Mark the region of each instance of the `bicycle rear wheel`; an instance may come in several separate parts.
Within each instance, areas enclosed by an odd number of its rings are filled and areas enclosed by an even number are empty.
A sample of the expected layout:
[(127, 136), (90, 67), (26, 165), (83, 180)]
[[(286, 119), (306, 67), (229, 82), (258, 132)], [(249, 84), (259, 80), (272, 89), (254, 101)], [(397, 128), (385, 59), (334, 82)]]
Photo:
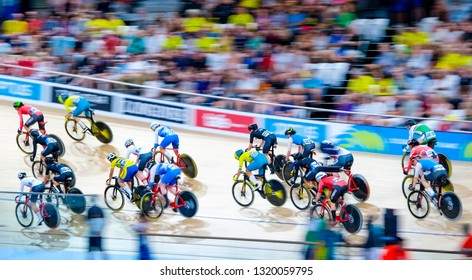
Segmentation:
[(428, 215), (430, 207), (429, 204), (427, 197), (425, 197), (421, 191), (415, 190), (410, 193), (407, 199), (407, 202), (408, 208), (410, 212), (415, 218), (422, 219), (426, 217)]
[(444, 193), (443, 193), (441, 197), (439, 202), (440, 206), (440, 208), (444, 216), (449, 220), (456, 221), (460, 219), (461, 218), (462, 210), (462, 205), (460, 200), (456, 193), (448, 191)]
[(24, 227), (28, 227), (32, 225), (34, 217), (34, 214), (32, 209), (30, 205), (26, 205), (25, 202), (20, 202), (16, 205), (15, 212), (16, 218), (20, 225)]
[(327, 223), (331, 221), (332, 221), (332, 217), (330, 209), (326, 204), (323, 208), (323, 205), (320, 203), (316, 203), (310, 210), (310, 218), (321, 218), (327, 222)]
[(82, 141), (85, 137), (85, 132), (83, 128), (81, 128), (79, 124), (73, 119), (68, 119), (65, 123), (65, 129), (67, 134), (74, 140), (78, 141)]
[(60, 157), (62, 157), (65, 153), (65, 146), (63, 142), (57, 135), (53, 134), (48, 134), (49, 137), (54, 138), (57, 142), (59, 146), (59, 151), (57, 152), (57, 156)]
[(153, 193), (152, 192), (148, 192), (142, 197), (139, 203), (140, 203), (140, 207), (142, 212), (145, 216), (151, 220), (156, 220), (162, 215), (164, 208), (163, 210), (163, 205), (159, 195), (158, 194), (154, 202), (152, 201), (153, 197)]
[(60, 223), (61, 220), (59, 211), (58, 211), (57, 207), (50, 203), (45, 203), (41, 210), (41, 215), (43, 218), (46, 225), (50, 228), (55, 228), (59, 227)]
[(362, 202), (367, 201), (370, 195), (370, 187), (365, 177), (359, 174), (354, 174), (350, 180), (349, 181), (349, 188), (356, 188), (356, 189), (352, 191), (354, 198), (358, 201)]
[(408, 175), (403, 179), (402, 184), (402, 191), (405, 198), (409, 197), (407, 196), (412, 192), (409, 190), (409, 186), (412, 185), (413, 181), (413, 175)]
[(310, 206), (312, 198), (309, 190), (303, 185), (296, 183), (290, 188), (290, 197), (292, 202), (296, 208), (300, 210), (304, 210), (308, 208)]
[(120, 211), (124, 206), (125, 202), (123, 193), (120, 191), (118, 187), (113, 186), (109, 186), (105, 189), (104, 193), (104, 197), (105, 203), (112, 211)]
[(274, 165), (275, 173), (279, 179), (284, 180), (283, 173), (283, 168), (285, 164), (285, 156), (283, 155), (276, 155), (274, 159)]
[(86, 200), (84, 196), (83, 195), (82, 191), (77, 188), (71, 188), (67, 194), (66, 197), (65, 202), (72, 212), (79, 214), (85, 212), (86, 208)]
[(252, 190), (252, 188), (247, 181), (241, 180), (237, 180), (233, 185), (232, 190), (232, 194), (235, 201), (241, 206), (245, 207), (249, 206), (253, 203), (254, 199), (254, 193)]
[(178, 210), (182, 216), (189, 218), (193, 217), (197, 212), (198, 210), (198, 201), (196, 197), (192, 192), (188, 191), (182, 191), (177, 195), (176, 200)]
[(358, 207), (354, 205), (350, 204), (349, 204), (345, 206), (345, 211), (341, 209), (341, 220), (346, 220), (347, 218), (347, 221), (341, 223), (344, 227), (349, 233), (354, 234), (358, 233), (361, 229), (362, 228), (363, 220), (362, 214)]
[(291, 161), (287, 161), (282, 168), (282, 170), (283, 180), (290, 186), (292, 186), (290, 182), (290, 180), (294, 177), (291, 175), (292, 169), (292, 163)]
[(97, 121), (92, 126), (92, 131), (95, 137), (101, 142), (105, 144), (112, 142), (113, 138), (113, 134), (111, 129), (106, 123), (101, 121)]
[(268, 201), (273, 205), (278, 207), (279, 206), (283, 206), (287, 199), (287, 196), (285, 188), (282, 184), (282, 183), (275, 179), (274, 179), (267, 181), (270, 186), (270, 190), (267, 189), (267, 184), (266, 187), (266, 196)]
[(33, 150), (32, 139), (29, 139), (29, 135), (27, 138), (27, 133), (23, 131), (22, 132), (17, 134), (16, 139), (16, 141), (17, 145), (22, 152), (26, 154), (32, 154)]
[(198, 171), (197, 166), (193, 159), (187, 154), (181, 154), (180, 157), (180, 162), (178, 162), (178, 166), (181, 166), (182, 171), (186, 176), (190, 178), (194, 178), (198, 175)]
[(442, 153), (437, 153), (439, 158), (439, 163), (446, 169), (448, 176), (448, 178), (451, 178), (452, 174), (452, 165), (450, 161), (446, 155)]

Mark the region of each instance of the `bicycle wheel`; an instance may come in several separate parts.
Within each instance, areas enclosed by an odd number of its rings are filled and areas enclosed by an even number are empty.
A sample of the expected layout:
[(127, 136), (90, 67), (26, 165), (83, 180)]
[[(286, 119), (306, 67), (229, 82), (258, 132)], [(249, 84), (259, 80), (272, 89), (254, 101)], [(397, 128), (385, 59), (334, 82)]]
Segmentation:
[(437, 153), (439, 158), (439, 162), (446, 170), (448, 174), (448, 178), (451, 178), (452, 174), (452, 165), (450, 161), (446, 155), (442, 153)]
[(33, 150), (32, 139), (29, 139), (29, 135), (27, 138), (27, 133), (23, 131), (22, 132), (17, 134), (16, 139), (16, 141), (17, 145), (22, 152), (26, 154), (32, 154)]
[(349, 189), (353, 188), (356, 189), (352, 191), (354, 198), (358, 201), (362, 202), (367, 201), (370, 195), (370, 187), (365, 177), (359, 174), (354, 174), (350, 180), (349, 181)]
[(266, 186), (266, 194), (267, 199), (272, 205), (277, 206), (281, 206), (286, 202), (287, 198), (287, 196), (285, 188), (282, 184), (282, 183), (275, 179), (273, 179), (268, 181), (268, 182), (270, 186), (270, 190), (269, 191)]
[(118, 187), (113, 186), (109, 186), (105, 189), (104, 193), (104, 197), (105, 203), (111, 210), (116, 211), (120, 211), (124, 206), (125, 202), (123, 193), (122, 193)]
[(77, 141), (82, 141), (85, 137), (85, 131), (80, 126), (74, 119), (68, 119), (65, 123), (65, 129), (68, 135), (73, 139)]
[(415, 218), (422, 219), (426, 217), (428, 215), (430, 207), (429, 204), (427, 197), (425, 197), (421, 191), (415, 190), (410, 193), (407, 199), (407, 202), (408, 208), (410, 212)]
[(16, 218), (20, 225), (24, 227), (28, 227), (32, 225), (34, 217), (33, 211), (30, 205), (25, 204), (25, 202), (20, 202), (16, 205), (15, 212)]
[(274, 165), (275, 173), (278, 178), (282, 180), (284, 180), (283, 172), (283, 168), (285, 164), (285, 156), (283, 155), (277, 155), (274, 159)]
[(34, 161), (32, 165), (32, 172), (34, 177), (41, 180), (44, 179), (45, 174), (46, 170), (46, 167), (41, 160), (36, 160), (38, 161)]
[(187, 154), (181, 154), (180, 157), (180, 162), (178, 162), (178, 166), (180, 166), (182, 170), (182, 171), (186, 176), (190, 178), (194, 178), (198, 175), (198, 171), (197, 166), (193, 159)]
[(67, 194), (66, 197), (65, 202), (72, 212), (76, 213), (77, 214), (82, 214), (86, 209), (86, 202), (85, 195), (84, 197), (82, 191), (77, 188), (71, 188)]
[(285, 163), (282, 169), (283, 180), (290, 186), (292, 186), (292, 183), (291, 185), (290, 180), (294, 177), (291, 175), (292, 169), (292, 163), (293, 162), (289, 161)]
[(59, 194), (55, 189), (55, 188), (46, 187), (42, 195), (43, 198), (46, 202), (56, 206), (57, 207), (59, 207)]
[(409, 186), (412, 185), (414, 175), (408, 175), (403, 179), (402, 184), (402, 191), (405, 198), (407, 198), (411, 191), (409, 190)]
[(162, 215), (164, 208), (163, 210), (163, 205), (159, 195), (157, 195), (156, 199), (153, 203), (152, 201), (153, 197), (153, 192), (149, 192), (142, 196), (142, 197), (139, 203), (140, 203), (140, 207), (142, 212), (145, 216), (151, 220), (156, 220)]
[(92, 126), (92, 131), (95, 137), (101, 142), (105, 144), (112, 142), (113, 138), (113, 134), (111, 129), (106, 123), (101, 121), (97, 121)]
[(58, 157), (62, 157), (65, 153), (65, 146), (63, 142), (57, 135), (53, 134), (48, 134), (48, 136), (55, 139), (59, 145), (59, 151), (57, 153)]
[(252, 188), (247, 181), (243, 180), (237, 180), (233, 185), (232, 190), (232, 194), (235, 201), (241, 206), (245, 207), (249, 206), (253, 203), (254, 199), (254, 193), (252, 189)]
[(327, 223), (331, 221), (332, 221), (332, 217), (330, 209), (326, 204), (323, 208), (323, 205), (320, 203), (316, 203), (310, 210), (310, 218), (323, 218)]
[(354, 205), (350, 204), (349, 204), (347, 205), (346, 205), (344, 210), (341, 210), (341, 212), (340, 216), (341, 220), (346, 220), (347, 218), (347, 221), (341, 223), (344, 227), (349, 233), (354, 234), (358, 233), (361, 229), (362, 228), (363, 220), (362, 214), (358, 207)]
[(46, 225), (50, 228), (55, 228), (59, 227), (60, 223), (61, 220), (59, 211), (58, 211), (57, 207), (50, 203), (45, 203), (43, 207), (41, 209), (41, 215), (43, 218)]
[(182, 216), (189, 218), (193, 217), (197, 212), (198, 210), (198, 201), (196, 197), (192, 192), (188, 191), (181, 191), (178, 195), (177, 194), (176, 201), (178, 208), (178, 210)]
[(308, 208), (310, 205), (312, 199), (311, 196), (310, 191), (303, 185), (296, 183), (290, 188), (290, 197), (292, 202), (296, 208), (300, 210), (304, 210)]
[(407, 168), (410, 159), (409, 158), (409, 153), (404, 153), (401, 159), (401, 166), (403, 171), (406, 166)]
[(455, 221), (460, 219), (461, 218), (462, 210), (462, 205), (460, 200), (456, 193), (448, 191), (444, 193), (443, 193), (441, 197), (439, 202), (440, 206), (440, 209), (445, 217), (449, 220)]

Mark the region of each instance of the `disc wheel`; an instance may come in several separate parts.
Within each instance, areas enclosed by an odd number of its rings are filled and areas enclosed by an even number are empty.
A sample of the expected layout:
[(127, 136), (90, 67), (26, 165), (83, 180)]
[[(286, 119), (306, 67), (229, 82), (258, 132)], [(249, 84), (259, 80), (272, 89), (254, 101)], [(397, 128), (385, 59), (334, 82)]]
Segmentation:
[(45, 224), (50, 228), (55, 228), (59, 227), (61, 219), (60, 214), (56, 206), (55, 206), (50, 203), (45, 203), (45, 204), (42, 209), (41, 216), (42, 214)]
[(191, 178), (195, 178), (198, 174), (198, 169), (196, 164), (194, 160), (187, 154), (181, 154), (180, 157), (180, 162), (178, 162), (178, 166), (181, 166), (182, 171), (187, 177)]
[(274, 179), (267, 181), (270, 186), (270, 190), (269, 191), (266, 185), (266, 196), (268, 201), (273, 205), (278, 207), (284, 205), (287, 199), (287, 194), (285, 189), (281, 182), (275, 179)]
[(101, 121), (97, 121), (93, 126), (92, 124), (92, 131), (95, 137), (101, 142), (105, 144), (112, 142), (113, 138), (113, 134), (111, 129), (106, 123)]
[(444, 193), (443, 193), (440, 199), (440, 209), (445, 217), (449, 220), (456, 221), (460, 219), (461, 218), (462, 210), (462, 205), (460, 200), (456, 193), (448, 191)]
[(178, 210), (182, 216), (189, 218), (193, 217), (197, 212), (198, 210), (198, 201), (196, 197), (192, 192), (186, 191), (182, 191), (177, 195), (176, 200), (177, 202), (179, 207)]
[(350, 180), (349, 181), (349, 188), (352, 188), (356, 189), (352, 191), (354, 198), (358, 201), (362, 202), (367, 201), (370, 195), (370, 187), (365, 177), (359, 174), (354, 174)]
[(48, 134), (48, 137), (50, 137), (56, 140), (59, 146), (59, 151), (57, 152), (57, 156), (60, 157), (64, 156), (66, 149), (64, 143), (60, 138), (60, 137), (54, 134)]
[(347, 221), (341, 223), (344, 227), (349, 233), (354, 234), (358, 233), (361, 229), (362, 228), (363, 220), (362, 214), (358, 207), (354, 205), (350, 204), (345, 206), (345, 211), (341, 210), (341, 220), (343, 220), (347, 219)]
[(439, 161), (440, 164), (446, 169), (448, 176), (448, 178), (451, 178), (452, 174), (452, 165), (450, 161), (446, 155), (442, 153), (438, 153)]
[(66, 203), (71, 210), (73, 212), (77, 214), (82, 214), (86, 209), (86, 201), (85, 197), (82, 192), (82, 191), (77, 188), (71, 188), (67, 194), (66, 197)]

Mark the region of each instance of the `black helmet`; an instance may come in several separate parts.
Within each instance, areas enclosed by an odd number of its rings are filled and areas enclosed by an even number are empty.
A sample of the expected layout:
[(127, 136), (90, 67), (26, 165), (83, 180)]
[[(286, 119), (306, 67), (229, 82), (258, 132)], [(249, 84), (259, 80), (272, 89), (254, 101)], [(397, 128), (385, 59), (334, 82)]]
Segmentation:
[(30, 136), (32, 136), (33, 138), (37, 138), (40, 134), (38, 130), (32, 130), (29, 132)]
[(17, 101), (13, 103), (13, 107), (16, 108), (18, 108), (24, 106), (24, 105), (21, 101)]
[(296, 130), (295, 130), (291, 127), (290, 127), (285, 131), (285, 135), (292, 135), (296, 134)]
[(17, 176), (20, 180), (26, 177), (26, 172), (19, 172)]
[(55, 162), (54, 158), (52, 157), (46, 157), (44, 160), (47, 165), (52, 164)]
[(248, 130), (251, 131), (258, 129), (258, 125), (255, 123), (253, 123), (248, 126)]
[(417, 124), (415, 120), (410, 119), (410, 120), (405, 121), (404, 126), (412, 126)]
[(414, 147), (420, 145), (419, 141), (415, 138), (412, 139), (407, 142), (408, 146)]

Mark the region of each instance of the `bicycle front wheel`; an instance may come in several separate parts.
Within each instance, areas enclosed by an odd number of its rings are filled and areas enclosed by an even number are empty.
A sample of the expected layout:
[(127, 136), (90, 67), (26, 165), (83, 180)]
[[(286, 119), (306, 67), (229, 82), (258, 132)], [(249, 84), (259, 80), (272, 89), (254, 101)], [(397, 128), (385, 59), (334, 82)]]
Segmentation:
[(292, 183), (291, 185), (290, 180), (294, 177), (291, 174), (293, 169), (292, 168), (292, 163), (291, 161), (287, 161), (289, 162), (285, 163), (282, 169), (283, 180), (290, 186), (292, 186)]
[(20, 202), (16, 205), (15, 212), (16, 218), (20, 225), (24, 227), (29, 227), (32, 225), (34, 217), (33, 211), (30, 205), (25, 204), (25, 202)]
[(407, 199), (407, 202), (408, 208), (410, 212), (415, 218), (422, 219), (426, 217), (428, 215), (430, 206), (427, 197), (423, 195), (424, 194), (420, 191), (416, 190), (410, 193)]
[(29, 137), (26, 132), (22, 131), (22, 132), (17, 134), (16, 139), (16, 141), (17, 145), (22, 152), (26, 154), (32, 154), (33, 150), (32, 139), (29, 139)]
[(106, 123), (101, 121), (97, 121), (92, 126), (92, 131), (95, 137), (101, 142), (105, 144), (112, 142), (113, 138), (113, 134), (111, 129)]
[(359, 174), (354, 174), (350, 180), (349, 181), (349, 189), (354, 189), (352, 193), (354, 197), (357, 201), (362, 202), (367, 201), (370, 195), (370, 187), (365, 177)]
[(68, 119), (65, 123), (65, 129), (68, 135), (74, 140), (78, 141), (82, 141), (85, 137), (85, 131), (80, 126), (74, 119)]
[(193, 159), (187, 154), (181, 154), (180, 157), (180, 162), (178, 162), (178, 166), (180, 166), (182, 170), (182, 171), (186, 176), (190, 178), (194, 178), (198, 175), (198, 171), (197, 166)]
[(46, 167), (41, 160), (37, 160), (39, 161), (34, 161), (32, 165), (32, 172), (34, 177), (40, 180), (43, 180), (45, 175), (46, 169)]
[(442, 194), (439, 202), (440, 206), (440, 209), (445, 217), (449, 220), (456, 221), (460, 219), (461, 218), (462, 210), (462, 205), (460, 200), (456, 193), (448, 191)]
[(361, 230), (363, 222), (363, 219), (362, 214), (358, 207), (354, 205), (350, 204), (346, 205), (344, 210), (341, 210), (340, 218), (343, 221), (342, 224), (347, 231), (352, 234), (356, 234), (357, 233)]
[(59, 227), (60, 223), (61, 220), (59, 211), (58, 211), (57, 207), (50, 203), (45, 203), (41, 209), (41, 215), (43, 218), (46, 225), (50, 228), (55, 228)]
[(282, 183), (274, 179), (268, 181), (269, 186), (270, 184), (271, 191), (267, 190), (266, 191), (266, 196), (268, 201), (273, 205), (278, 207), (284, 205), (287, 199), (287, 196), (285, 188), (282, 184)]
[(153, 199), (153, 193), (151, 192), (147, 192), (141, 199), (139, 203), (140, 203), (140, 207), (142, 212), (145, 216), (151, 220), (157, 220), (162, 214), (164, 209), (163, 208), (162, 202), (159, 195), (158, 194), (154, 202), (152, 201)]
[(300, 210), (304, 210), (308, 208), (310, 205), (312, 199), (311, 196), (310, 191), (303, 185), (296, 183), (290, 189), (290, 197), (292, 202), (296, 208)]
[(245, 207), (249, 206), (253, 203), (254, 199), (254, 193), (252, 190), (252, 188), (247, 181), (241, 180), (237, 180), (233, 185), (232, 190), (232, 194), (235, 201), (241, 206)]
[(413, 175), (408, 175), (403, 179), (402, 184), (402, 191), (405, 198), (407, 198), (411, 192), (409, 189), (409, 186), (412, 185), (413, 181)]
[(310, 213), (310, 218), (321, 218), (327, 223), (331, 221), (332, 219), (332, 217), (330, 209), (326, 204), (323, 208), (323, 206), (321, 203), (317, 203), (311, 208)]
[(182, 191), (177, 195), (176, 199), (178, 210), (182, 216), (189, 218), (193, 217), (197, 212), (198, 210), (198, 201), (196, 197), (192, 192), (188, 191)]
[(109, 186), (105, 189), (104, 193), (104, 197), (105, 203), (112, 211), (121, 211), (124, 206), (125, 202), (123, 193), (120, 191), (118, 187), (113, 186)]

